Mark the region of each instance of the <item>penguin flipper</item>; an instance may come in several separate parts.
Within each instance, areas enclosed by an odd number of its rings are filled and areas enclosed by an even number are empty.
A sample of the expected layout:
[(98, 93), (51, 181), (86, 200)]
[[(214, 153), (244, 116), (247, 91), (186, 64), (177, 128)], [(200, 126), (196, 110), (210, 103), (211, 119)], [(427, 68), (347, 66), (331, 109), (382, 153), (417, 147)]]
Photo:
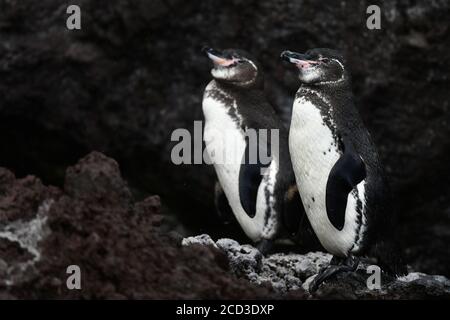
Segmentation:
[(240, 200), (241, 204), (247, 215), (253, 218), (256, 213), (256, 205), (258, 189), (262, 179), (261, 169), (263, 169), (263, 167), (257, 164), (241, 164), (239, 176), (239, 192)]
[(216, 180), (215, 187), (215, 191), (214, 189), (215, 195), (214, 200), (217, 213), (220, 219), (223, 223), (228, 224), (234, 221), (234, 217), (233, 212), (230, 206), (227, 198), (219, 182), (217, 181)]
[[(270, 163), (264, 165), (259, 157), (260, 154), (256, 148), (251, 148), (250, 140), (246, 140), (246, 147), (240, 167), (239, 178), (239, 193), (241, 205), (249, 217), (253, 218), (256, 213), (256, 206), (258, 190), (263, 177), (263, 169), (268, 167)], [(259, 144), (258, 146), (260, 150), (265, 150), (266, 146)], [(257, 154), (251, 154), (251, 149), (253, 152), (257, 152)]]
[(338, 230), (342, 230), (344, 226), (347, 201), (348, 195), (355, 186), (365, 179), (366, 173), (365, 164), (359, 155), (350, 144), (343, 143), (344, 151), (342, 155), (335, 164), (330, 172), (326, 188), (326, 208), (328, 217), (330, 221)]

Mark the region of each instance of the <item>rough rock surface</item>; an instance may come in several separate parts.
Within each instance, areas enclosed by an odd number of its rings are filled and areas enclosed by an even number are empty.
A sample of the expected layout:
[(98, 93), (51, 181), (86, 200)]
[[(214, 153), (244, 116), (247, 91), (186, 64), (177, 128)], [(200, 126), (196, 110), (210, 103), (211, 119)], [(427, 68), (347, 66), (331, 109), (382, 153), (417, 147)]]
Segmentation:
[(178, 213), (179, 219), (197, 233), (207, 232), (217, 237), (229, 236), (233, 228), (223, 229), (212, 214), (213, 172), (211, 167), (196, 165), (173, 166), (170, 160), (170, 134), (176, 128), (193, 129), (193, 120), (202, 120), (201, 103), (202, 92), (210, 77), (209, 64), (198, 49), (205, 43), (220, 47), (243, 47), (259, 57), (267, 74), (267, 89), (270, 100), (279, 106), (280, 113), (287, 121), (293, 95), (298, 85), (292, 70), (287, 69), (277, 58), (284, 49), (301, 50), (313, 47), (332, 47), (342, 50), (349, 58), (358, 106), (392, 178), (397, 208), (402, 222), (398, 231), (406, 249), (407, 261), (416, 269), (450, 276), (450, 257), (448, 253), (450, 214), (450, 151), (449, 98), (450, 43), (449, 0), (391, 0), (381, 2), (381, 30), (367, 30), (366, 25), (366, 9), (373, 1), (291, 0), (208, 1), (154, 0), (150, 1), (118, 0), (113, 1), (73, 0), (70, 4), (79, 4), (82, 11), (82, 31), (68, 31), (65, 26), (67, 3), (57, 0), (35, 1), (9, 0), (0, 4), (0, 165), (11, 168), (19, 177), (34, 173), (48, 183), (63, 186), (65, 168), (92, 150), (99, 150), (116, 159), (133, 187), (162, 197), (163, 203)]
[[(0, 297), (7, 299), (65, 299), (69, 298), (152, 299), (255, 299), (278, 298), (303, 299), (329, 298), (348, 299), (364, 298), (373, 299), (449, 298), (450, 282), (446, 277), (414, 273), (396, 281), (384, 278), (381, 290), (369, 291), (365, 285), (367, 277), (364, 264), (353, 274), (344, 274), (325, 284), (312, 296), (307, 292), (308, 284), (321, 267), (327, 264), (331, 256), (320, 252), (312, 252), (304, 255), (278, 253), (264, 258), (252, 245), (240, 245), (236, 240), (222, 239), (215, 242), (207, 235), (182, 239), (179, 234), (163, 232), (164, 218), (160, 211), (160, 200), (158, 196), (150, 196), (139, 202), (135, 201), (126, 182), (122, 178), (117, 162), (98, 152), (94, 151), (66, 170), (64, 189), (44, 185), (37, 177), (29, 176), (18, 180), (8, 169), (0, 168)], [(67, 269), (69, 265), (79, 265), (81, 272), (81, 290), (69, 290), (65, 284), (68, 278)]]
[[(186, 247), (179, 245), (182, 238), (164, 234), (158, 228), (163, 222), (160, 213), (160, 200), (158, 196), (147, 197), (143, 201), (135, 202), (127, 185), (121, 176), (117, 162), (97, 152), (93, 152), (66, 170), (65, 186), (63, 190), (44, 186), (40, 180), (31, 176), (17, 180), (10, 171), (0, 167), (0, 297), (8, 299), (30, 299), (101, 298), (120, 299), (129, 298), (166, 299), (263, 298), (274, 297), (274, 290), (268, 286), (257, 286), (242, 279), (238, 279), (230, 273), (226, 258), (222, 252), (216, 249), (197, 245)], [(69, 275), (66, 271), (69, 265), (78, 265), (81, 270), (81, 290), (68, 290), (66, 282)]]
[(319, 299), (423, 299), (450, 298), (450, 280), (443, 276), (412, 272), (406, 276), (396, 279), (390, 278), (383, 274), (381, 278), (381, 288), (370, 290), (367, 285), (367, 279), (372, 273), (366, 272), (370, 261), (362, 261), (355, 273), (344, 273), (320, 286), (316, 293), (310, 295), (308, 289), (310, 283), (320, 269), (327, 265), (331, 258), (330, 254), (319, 252), (311, 252), (306, 255), (278, 253), (265, 257), (255, 248), (249, 245), (241, 245), (232, 239), (221, 239), (215, 242), (206, 234), (183, 239), (182, 244), (188, 246), (197, 244), (205, 246), (212, 246), (226, 252), (231, 270), (238, 278), (243, 278), (257, 284), (269, 284), (284, 297), (296, 297), (300, 294), (306, 298)]

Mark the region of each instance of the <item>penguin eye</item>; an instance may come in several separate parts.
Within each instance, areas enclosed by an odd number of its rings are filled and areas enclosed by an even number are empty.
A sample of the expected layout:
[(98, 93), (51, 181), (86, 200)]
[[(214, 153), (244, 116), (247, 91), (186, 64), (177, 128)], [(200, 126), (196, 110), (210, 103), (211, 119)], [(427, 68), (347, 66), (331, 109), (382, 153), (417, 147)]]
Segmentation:
[(237, 62), (239, 64), (241, 64), (245, 62), (246, 61), (242, 59), (238, 59)]
[(331, 59), (325, 58), (320, 58), (320, 61), (324, 63), (328, 63), (330, 60)]

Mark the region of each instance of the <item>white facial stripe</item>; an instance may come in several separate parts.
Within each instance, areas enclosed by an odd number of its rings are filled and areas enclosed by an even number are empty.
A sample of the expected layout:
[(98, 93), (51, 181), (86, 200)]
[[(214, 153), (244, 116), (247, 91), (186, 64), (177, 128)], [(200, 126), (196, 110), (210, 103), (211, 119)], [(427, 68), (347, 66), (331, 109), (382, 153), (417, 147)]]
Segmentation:
[(258, 70), (257, 66), (252, 62), (254, 61), (249, 60), (245, 60), (249, 62), (256, 71), (258, 71)]
[(257, 67), (252, 61), (248, 60), (247, 60), (252, 66), (255, 70), (256, 71), (253, 77), (249, 80), (241, 83), (243, 85), (248, 85), (254, 82), (256, 78), (258, 70)]
[(244, 60), (246, 61), (254, 68), (256, 72), (254, 76), (249, 80), (241, 83), (241, 85), (247, 85), (253, 83), (256, 78), (256, 77), (258, 70), (257, 66), (253, 63), (253, 61), (246, 59)]
[(319, 83), (323, 84), (333, 84), (338, 83), (344, 80), (344, 67), (342, 63), (338, 60), (333, 58), (329, 59), (332, 60), (338, 63), (342, 71), (341, 76), (338, 80), (330, 81), (325, 81)]

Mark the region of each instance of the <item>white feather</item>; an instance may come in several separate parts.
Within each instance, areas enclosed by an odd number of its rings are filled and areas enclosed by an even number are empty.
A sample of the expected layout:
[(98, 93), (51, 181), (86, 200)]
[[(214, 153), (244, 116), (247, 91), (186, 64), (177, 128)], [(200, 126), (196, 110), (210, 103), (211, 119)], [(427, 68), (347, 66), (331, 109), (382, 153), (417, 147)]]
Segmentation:
[(230, 68), (223, 68), (217, 67), (219, 68), (213, 68), (211, 71), (212, 76), (217, 79), (221, 79), (225, 80), (234, 78), (236, 75), (236, 69), (232, 67)]

